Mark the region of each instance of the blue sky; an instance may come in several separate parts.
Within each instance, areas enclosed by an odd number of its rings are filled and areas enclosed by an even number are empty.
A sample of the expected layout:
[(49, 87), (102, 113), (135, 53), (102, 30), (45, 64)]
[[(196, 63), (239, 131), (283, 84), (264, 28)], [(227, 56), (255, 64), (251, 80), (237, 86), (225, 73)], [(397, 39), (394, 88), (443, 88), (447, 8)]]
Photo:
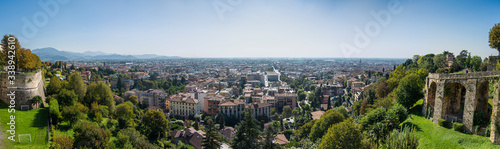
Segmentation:
[[(47, 47), (53, 47), (60, 50), (79, 52), (88, 51), (98, 51), (123, 54), (157, 54), (171, 56), (194, 57), (366, 57), (389, 58), (408, 58), (415, 54), (440, 53), (445, 50), (458, 54), (462, 50), (469, 50), (474, 55), (486, 56), (499, 54), (488, 46), (488, 32), (495, 23), (500, 23), (500, 1), (426, 0), (374, 1), (337, 1), (323, 0), (319, 1), (297, 0), (184, 0), (173, 1), (153, 0), (144, 1), (116, 0), (99, 1), (95, 0), (30, 0), (26, 1), (2, 0), (0, 7), (0, 17), (2, 21), (0, 28), (0, 34), (13, 34), (19, 37), (24, 47), (32, 49)], [(390, 21), (384, 16), (381, 23), (372, 13), (382, 14), (383, 11), (390, 15)], [(54, 4), (49, 6), (47, 11), (42, 3)], [(342, 49), (342, 45), (349, 45), (354, 48)]]

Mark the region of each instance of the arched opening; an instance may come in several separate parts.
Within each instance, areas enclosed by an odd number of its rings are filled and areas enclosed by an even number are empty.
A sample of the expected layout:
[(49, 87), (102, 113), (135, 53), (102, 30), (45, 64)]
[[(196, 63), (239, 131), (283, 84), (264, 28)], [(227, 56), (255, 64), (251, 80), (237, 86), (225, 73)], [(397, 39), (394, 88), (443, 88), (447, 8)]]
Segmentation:
[(477, 130), (474, 131), (484, 132), (482, 131), (489, 123), (492, 110), (491, 111), (492, 107), (491, 107), (488, 102), (489, 96), (489, 81), (484, 81), (480, 83), (479, 84), (476, 91), (475, 108), (473, 121), (473, 125)]
[(435, 100), (436, 92), (436, 83), (434, 82), (432, 82), (429, 87), (427, 93), (426, 105), (427, 104), (426, 110), (427, 108), (426, 114), (428, 117), (432, 117), (433, 116)]
[(443, 103), (443, 107), (445, 111), (445, 115), (444, 116), (445, 120), (452, 122), (458, 122), (462, 123), (463, 119), (464, 107), (465, 98), (466, 90), (464, 86), (459, 83), (451, 83), (445, 86)]

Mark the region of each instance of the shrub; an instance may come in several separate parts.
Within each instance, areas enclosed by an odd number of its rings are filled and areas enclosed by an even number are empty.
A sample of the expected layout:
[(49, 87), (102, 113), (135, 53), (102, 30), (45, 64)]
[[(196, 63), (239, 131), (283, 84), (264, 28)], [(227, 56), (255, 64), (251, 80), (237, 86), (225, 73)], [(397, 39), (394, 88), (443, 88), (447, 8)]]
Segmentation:
[(438, 125), (444, 127), (446, 127), (446, 120), (442, 119), (438, 119)]
[(335, 124), (330, 127), (325, 135), (321, 138), (321, 142), (318, 148), (322, 149), (341, 148), (360, 148), (361, 146), (361, 142), (363, 138), (362, 132), (359, 124), (354, 123), (351, 119)]
[(387, 138), (385, 143), (383, 144), (382, 144), (381, 148), (388, 149), (403, 149), (401, 148), (410, 149), (416, 149), (418, 146), (418, 138), (415, 133), (414, 129), (407, 127), (404, 128), (404, 129), (400, 131), (396, 130), (393, 130), (389, 136)]
[(485, 132), (485, 136), (488, 137), (490, 137), (491, 129), (491, 124), (487, 125)]
[(53, 138), (52, 144), (50, 148), (63, 149), (71, 149), (73, 145), (74, 142), (73, 139), (66, 135), (59, 135), (61, 136), (57, 136)]
[(453, 128), (455, 131), (462, 132), (464, 131), (464, 124), (456, 122), (453, 123)]
[(360, 124), (361, 124), (363, 130), (367, 130), (369, 127), (369, 126), (374, 124), (378, 122), (380, 122), (384, 120), (386, 115), (386, 110), (383, 108), (378, 108), (374, 110), (373, 110), (368, 113), (362, 118), (357, 122)]

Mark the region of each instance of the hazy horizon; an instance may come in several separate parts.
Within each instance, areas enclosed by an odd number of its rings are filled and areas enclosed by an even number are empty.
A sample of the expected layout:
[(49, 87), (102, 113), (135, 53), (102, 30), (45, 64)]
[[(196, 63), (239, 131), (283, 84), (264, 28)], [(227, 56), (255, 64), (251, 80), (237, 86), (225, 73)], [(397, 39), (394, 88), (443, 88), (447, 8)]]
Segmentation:
[(467, 50), (473, 54), (483, 57), (499, 54), (497, 50), (488, 47), (488, 33), (495, 23), (500, 23), (500, 1), (420, 1), (416, 0), (382, 1), (308, 1), (304, 0), (282, 1), (256, 1), (242, 0), (230, 1), (220, 0), (198, 1), (123, 1), (116, 3), (109, 1), (94, 1), (54, 0), (25, 2), (8, 0), (0, 8), (0, 16), (9, 22), (0, 25), (0, 33), (17, 35), (24, 47), (34, 49), (49, 47), (64, 51), (75, 52), (96, 51), (126, 55), (152, 54), (190, 58), (349, 58), (410, 58), (414, 55), (422, 55), (430, 53), (438, 54), (446, 50), (457, 54), (462, 50)]

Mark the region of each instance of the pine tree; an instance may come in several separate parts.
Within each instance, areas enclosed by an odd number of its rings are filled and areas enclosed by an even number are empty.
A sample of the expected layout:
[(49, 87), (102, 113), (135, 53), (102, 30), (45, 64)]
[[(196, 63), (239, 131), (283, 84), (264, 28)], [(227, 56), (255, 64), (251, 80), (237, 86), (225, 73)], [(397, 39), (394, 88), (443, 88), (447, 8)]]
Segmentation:
[(261, 132), (260, 126), (258, 125), (258, 121), (252, 116), (251, 111), (247, 110), (247, 111), (243, 113), (244, 117), (242, 121), (236, 126), (237, 131), (236, 136), (232, 145), (232, 148), (258, 148), (259, 146), (257, 142), (258, 139)]
[(202, 142), (203, 143), (202, 146), (206, 149), (216, 149), (220, 148), (220, 145), (216, 142), (218, 138), (217, 132), (213, 121), (212, 118), (208, 117), (206, 131), (206, 135)]

